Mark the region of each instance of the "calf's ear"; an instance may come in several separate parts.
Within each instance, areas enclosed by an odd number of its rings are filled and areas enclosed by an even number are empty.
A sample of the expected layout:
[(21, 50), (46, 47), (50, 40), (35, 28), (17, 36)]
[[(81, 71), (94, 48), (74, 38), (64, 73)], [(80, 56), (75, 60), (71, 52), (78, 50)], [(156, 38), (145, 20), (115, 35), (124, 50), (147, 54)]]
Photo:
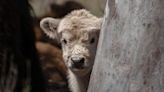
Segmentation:
[(48, 36), (52, 39), (54, 39), (58, 41), (59, 43), (60, 38), (58, 32), (58, 26), (60, 22), (60, 20), (58, 19), (56, 19), (48, 17), (47, 18), (43, 18), (40, 22), (40, 26), (41, 28), (47, 36)]
[(100, 28), (101, 28), (102, 23), (103, 19), (104, 18), (99, 18), (98, 21)]
[(88, 32), (92, 33), (90, 32), (98, 32), (99, 34), (99, 30), (100, 31), (103, 19), (104, 18), (98, 18), (95, 20), (91, 22), (93, 22), (93, 26), (92, 27), (88, 26), (88, 28), (91, 30)]
[(103, 18), (98, 18), (97, 22), (96, 20), (97, 26), (96, 24), (97, 30), (96, 29), (96, 34), (99, 38), (99, 34), (101, 29)]

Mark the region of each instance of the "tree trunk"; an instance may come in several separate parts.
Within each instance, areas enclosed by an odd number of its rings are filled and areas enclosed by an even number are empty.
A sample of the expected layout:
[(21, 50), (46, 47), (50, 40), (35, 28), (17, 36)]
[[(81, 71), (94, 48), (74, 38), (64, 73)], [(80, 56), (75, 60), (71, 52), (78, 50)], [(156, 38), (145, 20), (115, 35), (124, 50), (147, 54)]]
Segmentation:
[(101, 30), (100, 35), (98, 47), (92, 74), (91, 77), (88, 92), (164, 92), (164, 0), (107, 0), (106, 8), (105, 10), (104, 19)]

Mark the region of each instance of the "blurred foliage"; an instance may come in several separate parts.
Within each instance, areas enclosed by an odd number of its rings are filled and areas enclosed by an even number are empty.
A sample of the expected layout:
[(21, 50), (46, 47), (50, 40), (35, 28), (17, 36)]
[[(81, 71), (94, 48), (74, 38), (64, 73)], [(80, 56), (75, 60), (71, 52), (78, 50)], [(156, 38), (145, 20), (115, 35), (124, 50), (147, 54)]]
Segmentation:
[(28, 85), (24, 88), (23, 92), (31, 92), (32, 87), (30, 86), (32, 85)]

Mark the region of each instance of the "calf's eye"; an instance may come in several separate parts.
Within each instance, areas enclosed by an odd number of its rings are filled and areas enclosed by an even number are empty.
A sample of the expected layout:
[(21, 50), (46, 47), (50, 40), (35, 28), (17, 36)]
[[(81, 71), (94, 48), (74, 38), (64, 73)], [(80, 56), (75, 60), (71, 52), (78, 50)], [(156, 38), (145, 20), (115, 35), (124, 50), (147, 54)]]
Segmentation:
[(90, 43), (94, 43), (95, 39), (93, 37), (90, 42)]
[(63, 42), (66, 44), (67, 42), (64, 38)]

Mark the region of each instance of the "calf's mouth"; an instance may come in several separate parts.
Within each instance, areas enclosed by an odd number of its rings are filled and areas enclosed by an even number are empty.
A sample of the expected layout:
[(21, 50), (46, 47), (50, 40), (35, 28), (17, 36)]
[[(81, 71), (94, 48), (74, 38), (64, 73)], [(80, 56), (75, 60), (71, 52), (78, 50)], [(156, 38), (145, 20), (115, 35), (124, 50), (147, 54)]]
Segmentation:
[(73, 69), (84, 69), (84, 67), (80, 65), (73, 65)]

